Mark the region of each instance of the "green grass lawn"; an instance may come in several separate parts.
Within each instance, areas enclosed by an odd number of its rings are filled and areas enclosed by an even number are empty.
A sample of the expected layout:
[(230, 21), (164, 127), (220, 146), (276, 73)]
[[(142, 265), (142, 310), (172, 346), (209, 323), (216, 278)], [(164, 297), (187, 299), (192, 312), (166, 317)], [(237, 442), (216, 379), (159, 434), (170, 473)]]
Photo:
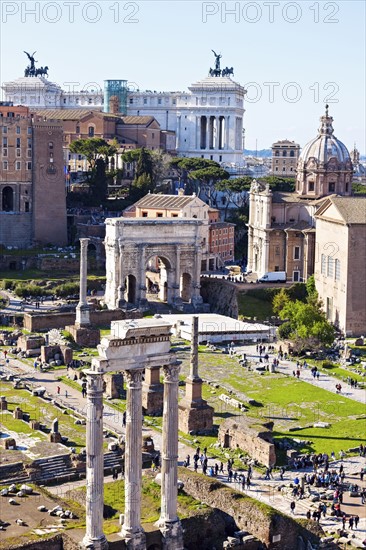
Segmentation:
[[(68, 437), (69, 439), (66, 445), (71, 446), (76, 448), (77, 452), (85, 447), (86, 430), (84, 425), (74, 425), (75, 417), (70, 414), (63, 414), (62, 410), (55, 406), (51, 403), (35, 396), (32, 396), (27, 390), (17, 390), (13, 388), (11, 383), (1, 382), (0, 394), (6, 396), (8, 403), (8, 409), (11, 413), (18, 405), (26, 413), (30, 414), (30, 419), (38, 421), (46, 426), (51, 427), (52, 421), (57, 417), (59, 421), (59, 430), (62, 435)], [(16, 421), (8, 418), (9, 413), (0, 415), (0, 423), (3, 423), (1, 418), (4, 418), (4, 426), (18, 433), (23, 433), (27, 435), (31, 435), (32, 431), (29, 424), (21, 420)], [(40, 432), (36, 431), (34, 437), (39, 437)], [(14, 429), (9, 427), (14, 425)]]
[(238, 303), (238, 309), (239, 315), (246, 317), (255, 317), (259, 320), (265, 320), (273, 315), (272, 303), (268, 301), (262, 300), (250, 295), (249, 293), (238, 293), (237, 297)]

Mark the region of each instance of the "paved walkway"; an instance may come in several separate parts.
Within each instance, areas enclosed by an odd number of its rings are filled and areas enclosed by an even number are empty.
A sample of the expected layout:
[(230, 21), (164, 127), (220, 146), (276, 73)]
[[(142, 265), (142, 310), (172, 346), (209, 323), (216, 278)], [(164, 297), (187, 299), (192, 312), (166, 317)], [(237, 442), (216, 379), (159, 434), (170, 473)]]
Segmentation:
[[(306, 368), (300, 368), (300, 375), (299, 379), (303, 381), (336, 394), (336, 384), (340, 383), (340, 380), (321, 371), (319, 379), (314, 379), (311, 373), (311, 366)], [(344, 382), (341, 382), (342, 388), (341, 395), (359, 402), (366, 404), (366, 389), (354, 388)], [(265, 361), (262, 354), (263, 363), (260, 363), (260, 357), (255, 345), (249, 345), (247, 346), (236, 346), (235, 350), (239, 356), (245, 352), (248, 360), (252, 362), (255, 366), (265, 366)], [(296, 361), (288, 360), (282, 360), (276, 370), (276, 371), (293, 376), (293, 371), (297, 371)], [(269, 353), (269, 363), (272, 363), (273, 357), (277, 358), (277, 354)], [(352, 377), (352, 372), (349, 372), (350, 377)]]

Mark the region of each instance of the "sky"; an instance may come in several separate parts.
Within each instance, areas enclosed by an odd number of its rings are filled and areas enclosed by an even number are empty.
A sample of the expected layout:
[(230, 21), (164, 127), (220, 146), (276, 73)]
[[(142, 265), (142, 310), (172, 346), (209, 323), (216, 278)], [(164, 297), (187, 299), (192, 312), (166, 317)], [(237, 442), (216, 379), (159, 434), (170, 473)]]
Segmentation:
[(66, 89), (102, 86), (105, 79), (126, 79), (132, 89), (164, 91), (185, 90), (193, 83), (205, 77), (214, 63), (212, 49), (221, 54), (221, 66), (234, 67), (234, 79), (247, 88), (244, 121), (247, 149), (265, 149), (279, 139), (291, 139), (303, 146), (317, 134), (319, 118), (324, 112), (325, 103), (329, 103), (329, 112), (334, 118), (334, 134), (351, 150), (355, 142), (362, 155), (366, 153), (365, 130), (365, 2), (361, 0), (315, 1), (252, 1), (238, 2), (186, 0), (179, 1), (59, 0), (31, 1), (1, 0), (0, 65), (0, 82), (6, 82), (22, 76), (29, 61), (23, 51), (36, 52), (37, 66), (49, 66), (49, 79)]

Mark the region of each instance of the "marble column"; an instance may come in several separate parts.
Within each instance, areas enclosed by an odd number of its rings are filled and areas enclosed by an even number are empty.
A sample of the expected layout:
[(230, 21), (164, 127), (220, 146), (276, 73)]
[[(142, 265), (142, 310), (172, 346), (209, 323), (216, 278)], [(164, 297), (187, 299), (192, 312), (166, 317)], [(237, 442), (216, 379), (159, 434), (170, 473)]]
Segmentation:
[(141, 494), (142, 472), (142, 379), (143, 369), (125, 370), (125, 376), (127, 392), (126, 415), (125, 468), (125, 511), (124, 522), (121, 533), (129, 550), (146, 550), (146, 545), (145, 534), (141, 526)]
[(90, 320), (89, 307), (87, 301), (87, 255), (89, 239), (87, 238), (81, 238), (80, 241), (80, 295), (79, 302), (76, 308), (76, 318), (75, 325), (80, 326), (78, 327), (90, 325)]
[(82, 542), (82, 546), (99, 550), (106, 549), (108, 546), (106, 538), (103, 532), (103, 518), (104, 496), (103, 492), (104, 476), (103, 430), (103, 378), (101, 373), (91, 371), (87, 371), (87, 426), (86, 449), (87, 453), (86, 468), (86, 533)]
[(163, 548), (167, 550), (183, 550), (184, 546), (183, 541), (183, 533), (181, 524), (177, 514), (177, 471), (178, 449), (178, 399), (179, 365), (171, 365), (167, 366), (163, 366), (164, 380), (164, 399), (163, 422), (162, 447), (161, 493), (161, 514), (158, 523), (163, 539)]
[(200, 292), (201, 287), (200, 282), (201, 270), (202, 252), (200, 246), (195, 246), (194, 259), (194, 267), (192, 275), (193, 275), (192, 280), (192, 305), (195, 307), (200, 306), (203, 302)]

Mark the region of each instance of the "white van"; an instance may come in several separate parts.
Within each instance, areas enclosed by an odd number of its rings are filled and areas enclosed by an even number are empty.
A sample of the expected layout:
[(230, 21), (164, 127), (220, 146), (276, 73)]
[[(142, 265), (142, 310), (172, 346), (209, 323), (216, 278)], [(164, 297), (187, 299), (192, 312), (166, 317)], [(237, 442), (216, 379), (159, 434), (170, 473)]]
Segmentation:
[(280, 271), (276, 271), (278, 272), (268, 272), (264, 274), (261, 278), (259, 278), (257, 282), (261, 283), (278, 282), (286, 282), (286, 272)]

